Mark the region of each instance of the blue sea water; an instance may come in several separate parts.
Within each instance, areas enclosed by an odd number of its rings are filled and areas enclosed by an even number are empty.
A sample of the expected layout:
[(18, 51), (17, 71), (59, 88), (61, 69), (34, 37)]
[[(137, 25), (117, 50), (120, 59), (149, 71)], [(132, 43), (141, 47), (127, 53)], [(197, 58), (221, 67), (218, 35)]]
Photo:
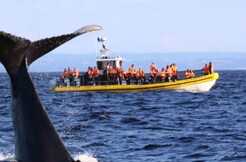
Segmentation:
[[(59, 134), (72, 155), (76, 156), (80, 154), (89, 153), (95, 157), (98, 161), (105, 162), (131, 162), (198, 161), (246, 161), (246, 86), (245, 82), (246, 76), (246, 71), (219, 71), (220, 77), (216, 84), (210, 92), (202, 93), (193, 93), (166, 91), (154, 91), (133, 93), (81, 92), (58, 93), (52, 92), (49, 88), (49, 83), (58, 73), (31, 73), (39, 95), (47, 111)], [(14, 137), (12, 125), (11, 110), (11, 96), (8, 76), (0, 72), (0, 155), (6, 156), (14, 154)]]

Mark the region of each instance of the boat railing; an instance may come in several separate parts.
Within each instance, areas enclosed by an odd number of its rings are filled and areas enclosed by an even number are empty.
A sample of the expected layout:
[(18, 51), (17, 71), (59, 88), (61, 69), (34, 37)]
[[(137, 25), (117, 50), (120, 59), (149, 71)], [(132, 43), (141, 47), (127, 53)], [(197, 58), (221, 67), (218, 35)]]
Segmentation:
[[(144, 78), (130, 77), (124, 77), (122, 78), (117, 75), (99, 75), (99, 76), (95, 78), (96, 77), (89, 76), (85, 73), (83, 73), (77, 78), (69, 77), (64, 79), (60, 77), (56, 79), (56, 87), (67, 87), (78, 86), (76, 87), (83, 86), (110, 85), (115, 85), (120, 84), (124, 85), (139, 84), (152, 84), (159, 83), (175, 81), (170, 78), (162, 79), (163, 78), (153, 77), (151, 78), (149, 73), (146, 74)], [(178, 80), (184, 80), (185, 78), (184, 71), (179, 71), (178, 74)], [(194, 70), (193, 72), (195, 73), (195, 77), (203, 76), (204, 75), (202, 70)]]

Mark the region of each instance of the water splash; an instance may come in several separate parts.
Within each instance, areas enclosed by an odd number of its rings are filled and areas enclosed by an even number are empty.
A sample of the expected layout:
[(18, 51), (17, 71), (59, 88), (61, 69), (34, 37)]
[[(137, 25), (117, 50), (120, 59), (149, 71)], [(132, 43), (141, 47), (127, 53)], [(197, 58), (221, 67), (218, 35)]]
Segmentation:
[(84, 154), (79, 154), (74, 157), (74, 160), (80, 160), (82, 162), (98, 162), (97, 158), (95, 158), (92, 154), (88, 153), (82, 153)]
[(0, 153), (0, 160), (10, 160), (14, 159), (14, 154), (9, 154), (11, 153), (8, 154)]

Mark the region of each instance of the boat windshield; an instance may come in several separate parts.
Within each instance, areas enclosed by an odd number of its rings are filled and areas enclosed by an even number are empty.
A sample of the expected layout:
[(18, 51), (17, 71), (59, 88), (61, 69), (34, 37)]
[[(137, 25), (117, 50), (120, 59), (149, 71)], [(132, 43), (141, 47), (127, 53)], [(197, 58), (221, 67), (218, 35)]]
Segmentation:
[(110, 60), (112, 61), (97, 61), (97, 67), (99, 70), (103, 70), (107, 68), (107, 64), (108, 65), (112, 66), (115, 70), (116, 68), (116, 61), (114, 60)]

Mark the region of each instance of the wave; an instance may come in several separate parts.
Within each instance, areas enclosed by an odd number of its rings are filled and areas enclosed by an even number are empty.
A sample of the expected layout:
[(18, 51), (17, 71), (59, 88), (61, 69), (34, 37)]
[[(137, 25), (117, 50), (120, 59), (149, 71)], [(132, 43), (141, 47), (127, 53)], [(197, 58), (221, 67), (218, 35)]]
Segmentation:
[(86, 152), (86, 153), (79, 154), (74, 157), (75, 162), (76, 160), (80, 160), (82, 162), (86, 161), (87, 162), (98, 162), (97, 158), (95, 157), (91, 154)]
[[(74, 160), (80, 160), (82, 162), (86, 161), (87, 162), (98, 162), (97, 158), (92, 155), (93, 154), (87, 153), (81, 153), (83, 154), (79, 154), (74, 157)], [(8, 153), (9, 154), (1, 153), (0, 154), (0, 160), (14, 160), (14, 154)]]
[(6, 154), (4, 153), (0, 153), (0, 160), (13, 160), (14, 158), (14, 154), (9, 154), (11, 153)]

